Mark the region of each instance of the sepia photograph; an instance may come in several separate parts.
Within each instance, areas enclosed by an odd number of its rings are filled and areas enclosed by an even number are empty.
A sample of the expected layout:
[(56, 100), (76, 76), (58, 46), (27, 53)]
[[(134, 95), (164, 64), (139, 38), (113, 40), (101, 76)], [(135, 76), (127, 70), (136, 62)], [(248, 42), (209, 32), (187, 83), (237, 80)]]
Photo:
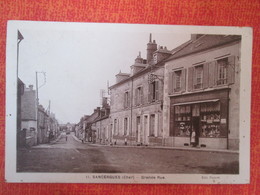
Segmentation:
[(6, 154), (5, 174), (7, 182), (120, 183), (203, 183), (207, 184), (230, 183), (249, 183), (250, 145), (251, 60), (252, 56), (252, 29), (244, 27), (224, 27), (124, 24), (17, 21), (9, 21), (7, 30), (6, 63)]

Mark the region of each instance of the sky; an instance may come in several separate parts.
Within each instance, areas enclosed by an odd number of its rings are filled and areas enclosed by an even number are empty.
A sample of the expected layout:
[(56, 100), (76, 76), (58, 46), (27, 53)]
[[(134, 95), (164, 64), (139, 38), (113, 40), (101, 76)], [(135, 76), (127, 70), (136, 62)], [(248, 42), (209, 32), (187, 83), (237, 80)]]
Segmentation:
[[(24, 38), (19, 45), (19, 78), (24, 82), (27, 87), (31, 84), (35, 87), (36, 79), (36, 72), (38, 72), (39, 96), (39, 102), (47, 109), (50, 100), (50, 108), (60, 123), (78, 123), (82, 116), (92, 114), (94, 109), (100, 105), (100, 89), (107, 89), (107, 82), (111, 85), (115, 84), (115, 75), (120, 72), (130, 73), (130, 67), (140, 51), (143, 58), (146, 58), (146, 49), (149, 38), (149, 34), (152, 33), (152, 37), (158, 45), (165, 46), (169, 49), (173, 49), (183, 43), (190, 39), (190, 34), (186, 34), (179, 31), (176, 33), (168, 27), (165, 29), (158, 25), (140, 25), (90, 24), (82, 23), (77, 25), (70, 23), (56, 23), (51, 25), (43, 23), (33, 23), (33, 25), (21, 25), (16, 29), (20, 31)], [(40, 72), (45, 72), (46, 77), (44, 79), (44, 74)]]

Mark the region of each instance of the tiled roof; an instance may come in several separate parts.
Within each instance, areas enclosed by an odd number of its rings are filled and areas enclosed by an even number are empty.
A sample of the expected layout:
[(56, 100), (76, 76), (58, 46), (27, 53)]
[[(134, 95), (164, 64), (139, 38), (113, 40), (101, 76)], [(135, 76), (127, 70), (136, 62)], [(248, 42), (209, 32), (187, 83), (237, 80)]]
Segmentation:
[(202, 51), (225, 44), (236, 41), (241, 39), (241, 36), (237, 35), (204, 35), (194, 41), (186, 42), (187, 44), (181, 49), (174, 53), (173, 51), (173, 55), (169, 58), (167, 60), (167, 61), (194, 53), (196, 53)]

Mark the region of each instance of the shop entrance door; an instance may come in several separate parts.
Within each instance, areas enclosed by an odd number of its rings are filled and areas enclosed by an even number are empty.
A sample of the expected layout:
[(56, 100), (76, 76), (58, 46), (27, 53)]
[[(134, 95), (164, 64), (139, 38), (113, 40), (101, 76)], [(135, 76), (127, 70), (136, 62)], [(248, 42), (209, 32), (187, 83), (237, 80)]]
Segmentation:
[(195, 145), (196, 147), (199, 143), (199, 132), (200, 134), (199, 127), (200, 117), (192, 117), (192, 128), (194, 129), (195, 133)]

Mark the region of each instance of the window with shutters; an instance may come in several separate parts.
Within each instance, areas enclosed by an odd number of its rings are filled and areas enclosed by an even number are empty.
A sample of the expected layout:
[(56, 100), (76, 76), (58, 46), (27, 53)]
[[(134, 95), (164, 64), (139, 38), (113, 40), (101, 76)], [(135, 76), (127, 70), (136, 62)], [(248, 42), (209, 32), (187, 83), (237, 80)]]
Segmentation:
[(194, 85), (194, 89), (201, 89), (203, 84), (203, 65), (199, 65), (199, 66), (194, 67), (194, 81), (193, 79)]
[(138, 106), (142, 104), (143, 104), (143, 88), (142, 87), (138, 87), (137, 89), (136, 87), (135, 96), (135, 102), (136, 106)]
[(157, 100), (159, 100), (159, 81), (153, 81), (153, 82), (149, 84), (149, 95), (148, 99), (149, 97), (149, 102), (153, 102)]
[(177, 70), (169, 73), (169, 94), (177, 93), (181, 92), (185, 92), (186, 88), (186, 69), (180, 69), (182, 70)]
[(218, 85), (222, 85), (227, 84), (227, 79), (228, 63), (228, 58), (224, 58), (224, 59), (217, 60), (217, 73), (216, 84)]
[(129, 108), (130, 106), (130, 95), (128, 91), (124, 93), (124, 108)]

